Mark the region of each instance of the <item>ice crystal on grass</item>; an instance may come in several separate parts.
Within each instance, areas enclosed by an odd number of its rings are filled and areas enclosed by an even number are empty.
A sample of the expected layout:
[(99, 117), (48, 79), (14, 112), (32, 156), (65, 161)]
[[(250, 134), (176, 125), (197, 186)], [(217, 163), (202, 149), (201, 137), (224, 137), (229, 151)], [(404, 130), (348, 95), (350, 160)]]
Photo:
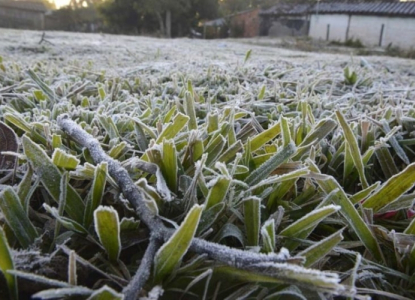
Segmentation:
[[(80, 294), (98, 297), (125, 293), (134, 299), (147, 293), (150, 299), (247, 297), (268, 299), (290, 295), (303, 299), (323, 295), (339, 295), (361, 299), (366, 295), (402, 299), (415, 297), (412, 276), (415, 266), (411, 234), (414, 230), (412, 194), (413, 174), (415, 120), (412, 61), (368, 56), (361, 66), (357, 60), (338, 54), (306, 53), (274, 48), (275, 41), (270, 39), (211, 41), (179, 39), (165, 40), (143, 37), (47, 32), (54, 42), (44, 53), (34, 53), (26, 50), (39, 42), (39, 33), (0, 29), (0, 61), (0, 122), (15, 133), (22, 142), (23, 148), (6, 149), (0, 160), (13, 154), (14, 168), (0, 168), (0, 190), (16, 191), (12, 198), (18, 212), (2, 211), (0, 215), (24, 218), (34, 238), (22, 240), (21, 226), (8, 225), (6, 217), (0, 220), (6, 234), (2, 251), (20, 248), (19, 241), (29, 249), (39, 249), (42, 254), (31, 263), (29, 252), (26, 260), (14, 255), (16, 270), (11, 272), (21, 280), (48, 283), (54, 289), (38, 294), (48, 298), (56, 292), (63, 297)], [(105, 229), (92, 227), (93, 211), (102, 211), (96, 218), (112, 226), (112, 234), (105, 235)], [(29, 285), (20, 285), (21, 293), (32, 296), (40, 291)], [(154, 258), (160, 247), (164, 252), (158, 260), (156, 273)], [(72, 287), (59, 274), (67, 274), (70, 269)], [(344, 69), (353, 71), (345, 83)], [(173, 260), (168, 265), (168, 258), (177, 250)], [(20, 47), (22, 35), (28, 45)], [(113, 208), (109, 211), (100, 209), (99, 205)]]

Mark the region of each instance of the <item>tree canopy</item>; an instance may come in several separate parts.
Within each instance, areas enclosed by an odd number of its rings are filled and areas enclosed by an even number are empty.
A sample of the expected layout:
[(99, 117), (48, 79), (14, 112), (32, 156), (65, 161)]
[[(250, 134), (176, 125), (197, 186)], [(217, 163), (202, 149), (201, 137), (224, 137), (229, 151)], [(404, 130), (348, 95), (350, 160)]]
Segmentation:
[(116, 32), (127, 32), (142, 33), (151, 32), (158, 30), (160, 35), (168, 37), (175, 36), (181, 36), (187, 34), (191, 28), (196, 26), (202, 20), (218, 17), (219, 13), (219, 4), (217, 0), (178, 0), (174, 1), (164, 0), (107, 0), (99, 6), (99, 10), (108, 26)]

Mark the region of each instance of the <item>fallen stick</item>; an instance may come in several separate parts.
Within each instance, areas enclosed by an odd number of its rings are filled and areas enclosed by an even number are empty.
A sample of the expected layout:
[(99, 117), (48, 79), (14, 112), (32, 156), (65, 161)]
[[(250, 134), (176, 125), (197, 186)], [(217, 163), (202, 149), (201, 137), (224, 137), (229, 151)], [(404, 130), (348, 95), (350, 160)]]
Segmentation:
[[(163, 241), (167, 241), (173, 234), (174, 230), (166, 227), (158, 216), (153, 214), (146, 205), (140, 191), (121, 164), (106, 154), (101, 147), (98, 141), (70, 119), (68, 115), (65, 114), (58, 117), (58, 124), (71, 138), (84, 147), (88, 148), (91, 156), (97, 165), (102, 162), (107, 162), (109, 174), (114, 178), (124, 196), (136, 210), (136, 214), (149, 229), (151, 233), (150, 243), (143, 258), (136, 274), (133, 279), (134, 282), (129, 284), (124, 290), (128, 295), (127, 300), (133, 300), (148, 278), (151, 270), (152, 263), (158, 249)], [(295, 267), (299, 270), (307, 272), (309, 270), (293, 264), (284, 264), (289, 262), (298, 264), (303, 258), (296, 257), (290, 258), (288, 251), (284, 248), (278, 253), (271, 253), (265, 254), (246, 251), (232, 248), (222, 245), (194, 237), (188, 250), (201, 254), (206, 254), (211, 259), (229, 266), (241, 269), (248, 270), (254, 268), (259, 272), (262, 270), (264, 274), (269, 274), (269, 269), (273, 263), (277, 263), (281, 270), (286, 266), (290, 269)], [(345, 294), (344, 286), (339, 285), (340, 291), (331, 291), (335, 294)], [(353, 295), (353, 292), (347, 291), (346, 295)], [(336, 277), (330, 280), (337, 281)], [(304, 287), (312, 288), (309, 285)], [(134, 283), (134, 288), (130, 287)], [(330, 278), (332, 274), (328, 274)]]

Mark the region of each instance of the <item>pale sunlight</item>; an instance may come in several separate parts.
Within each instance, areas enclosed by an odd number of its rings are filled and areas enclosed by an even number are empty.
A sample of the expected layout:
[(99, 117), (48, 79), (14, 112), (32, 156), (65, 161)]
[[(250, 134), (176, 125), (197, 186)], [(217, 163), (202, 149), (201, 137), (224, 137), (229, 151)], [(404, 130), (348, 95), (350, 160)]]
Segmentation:
[(54, 0), (55, 4), (56, 4), (56, 8), (60, 8), (69, 4), (70, 2), (70, 0)]

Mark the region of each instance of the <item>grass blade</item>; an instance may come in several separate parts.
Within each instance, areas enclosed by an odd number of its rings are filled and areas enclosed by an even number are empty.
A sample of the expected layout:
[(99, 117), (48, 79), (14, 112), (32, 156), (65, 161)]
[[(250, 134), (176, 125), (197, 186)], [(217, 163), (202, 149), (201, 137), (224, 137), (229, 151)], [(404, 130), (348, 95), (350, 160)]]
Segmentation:
[(268, 219), (264, 224), (261, 229), (261, 234), (263, 242), (263, 249), (265, 253), (273, 253), (275, 249), (276, 238), (275, 229), (275, 220), (273, 219)]
[(342, 234), (343, 230), (340, 230), (326, 238), (322, 240), (317, 242), (311, 246), (297, 254), (298, 256), (305, 257), (305, 261), (304, 266), (306, 267), (310, 267), (321, 259), (325, 257), (329, 252), (343, 240)]
[(360, 180), (364, 189), (368, 187), (368, 183), (365, 175), (364, 166), (357, 141), (357, 140), (352, 130), (345, 119), (343, 115), (340, 111), (336, 111), (336, 115), (339, 122), (343, 130), (344, 134), (347, 144), (350, 148), (350, 153), (352, 157), (354, 164), (359, 174)]
[[(299, 238), (304, 239), (308, 237), (309, 235), (319, 223), (327, 217), (340, 210), (341, 208), (340, 206), (332, 205), (327, 206), (315, 209), (303, 217), (291, 224), (280, 232), (280, 235), (288, 238), (289, 239)], [(292, 250), (300, 244), (296, 241), (288, 240), (284, 245), (287, 249)]]
[(75, 170), (79, 163), (80, 163), (79, 159), (72, 155), (66, 153), (62, 150), (58, 148), (56, 148), (52, 156), (52, 162), (58, 167), (60, 167), (69, 170)]
[(260, 209), (261, 199), (257, 197), (250, 197), (243, 200), (244, 208), (244, 220), (246, 233), (247, 237), (247, 241), (246, 246), (258, 246), (259, 244), (260, 223), (261, 215)]
[(206, 203), (206, 209), (208, 209), (223, 201), (225, 198), (228, 192), (230, 186), (231, 180), (231, 178), (221, 175), (215, 179), (213, 180), (215, 181), (209, 191), (208, 198), (207, 196)]
[(7, 271), (14, 270), (14, 264), (12, 255), (11, 250), (9, 246), (4, 232), (0, 226), (0, 269), (7, 282), (8, 290), (11, 300), (18, 300), (18, 292), (17, 281), (14, 275), (11, 274)]
[[(365, 246), (372, 254), (376, 260), (380, 261), (384, 261), (384, 259), (378, 243), (374, 235), (362, 218), (354, 206), (348, 198), (346, 194), (339, 184), (332, 176), (324, 175), (319, 174), (316, 180), (319, 185), (322, 189), (327, 195), (333, 192), (332, 197), (334, 204), (341, 206), (340, 212), (351, 227)], [(312, 171), (316, 171), (319, 170), (315, 167), (312, 167)], [(309, 165), (313, 163), (309, 161)]]
[(26, 248), (30, 247), (38, 236), (37, 231), (28, 217), (23, 207), (17, 194), (12, 188), (8, 186), (0, 194), (0, 208), (2, 212), (7, 223), (12, 230), (17, 239), (22, 247)]
[(281, 124), (282, 123), (278, 122), (277, 123), (270, 127), (266, 130), (258, 134), (254, 137), (251, 140), (251, 152), (255, 151), (261, 147), (265, 144), (273, 139), (279, 134), (281, 133)]
[(106, 182), (108, 171), (108, 165), (105, 161), (96, 166), (94, 173), (94, 177), (92, 185), (92, 191), (87, 201), (86, 208), (84, 216), (84, 221), (83, 223), (85, 228), (89, 227), (92, 221), (93, 217), (93, 212), (98, 208), (101, 203), (104, 194)]
[[(55, 201), (59, 203), (60, 185), (59, 183), (62, 177), (62, 174), (52, 161), (47, 155), (43, 149), (26, 136), (23, 136), (22, 140), (23, 144), (23, 148), (26, 155), (36, 173), (40, 178), (43, 185)], [(68, 185), (68, 189), (65, 209), (69, 216), (79, 223), (82, 223), (85, 206), (81, 198), (72, 186)]]
[(295, 153), (296, 149), (295, 144), (291, 142), (275, 154), (258, 168), (253, 171), (245, 180), (245, 183), (249, 185), (254, 185), (258, 183), (269, 176), (276, 168), (286, 161)]
[(124, 298), (124, 296), (122, 294), (118, 293), (111, 288), (105, 285), (99, 289), (93, 292), (87, 299), (88, 300), (123, 300)]
[(105, 249), (111, 262), (116, 263), (118, 259), (121, 250), (120, 231), (120, 224), (118, 214), (116, 210), (110, 207), (99, 206), (94, 212), (94, 218), (95, 230), (98, 236), (101, 243)]
[(158, 137), (155, 143), (159, 143), (163, 141), (163, 139), (172, 139), (185, 127), (188, 122), (190, 118), (184, 114), (178, 113), (173, 120), (173, 122), (169, 123), (164, 129)]
[(177, 184), (178, 170), (177, 155), (177, 151), (173, 140), (164, 140), (163, 142), (161, 156), (162, 156), (161, 165), (161, 170), (163, 174), (164, 178), (169, 189), (175, 193), (177, 192)]
[(184, 104), (186, 115), (189, 116), (188, 129), (189, 131), (197, 129), (197, 121), (195, 107), (194, 98), (191, 92), (187, 91), (185, 93)]
[(363, 207), (367, 208), (371, 208), (375, 213), (385, 206), (399, 198), (399, 197), (412, 188), (415, 184), (415, 162), (409, 165), (401, 172), (392, 177), (386, 182), (374, 193), (366, 199), (363, 203)]
[(187, 215), (185, 219), (177, 230), (163, 246), (159, 250), (156, 254), (154, 266), (154, 278), (157, 283), (163, 280), (177, 268), (180, 263), (182, 258), (187, 251), (193, 238), (199, 223), (200, 217), (204, 207), (199, 205), (194, 205)]

